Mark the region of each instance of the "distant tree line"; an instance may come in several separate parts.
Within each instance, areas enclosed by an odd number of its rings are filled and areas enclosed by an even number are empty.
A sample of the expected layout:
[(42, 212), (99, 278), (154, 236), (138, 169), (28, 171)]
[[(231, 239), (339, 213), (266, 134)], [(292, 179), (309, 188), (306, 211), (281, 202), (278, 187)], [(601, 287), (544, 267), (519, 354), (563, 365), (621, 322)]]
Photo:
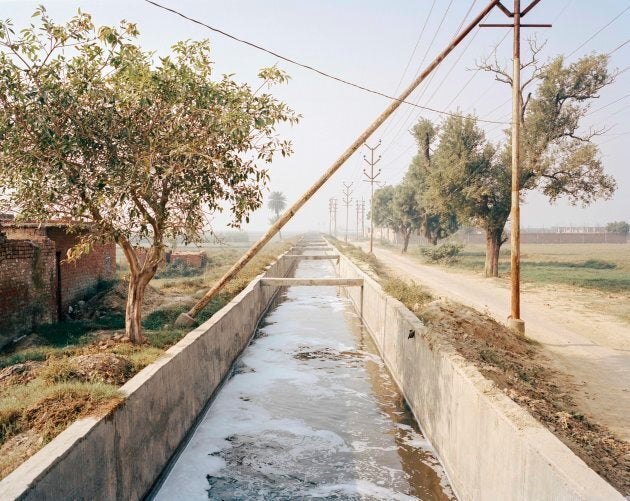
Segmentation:
[[(375, 192), (373, 216), (375, 224), (404, 234), (403, 252), (407, 251), (410, 235), (417, 230), (433, 244), (455, 232), (460, 225), (470, 225), (484, 230), (486, 234), (485, 276), (497, 276), (500, 247), (508, 239), (504, 231), (511, 210), (511, 148), (509, 127), (504, 132), (504, 139), (496, 144), (488, 141), (475, 116), (471, 114), (466, 116), (450, 116), (438, 123), (422, 118), (411, 130), (418, 148), (401, 183), (395, 186), (385, 186)], [(599, 198), (610, 198), (616, 187), (615, 180), (604, 172), (598, 147), (592, 140), (601, 130), (584, 130), (581, 124), (589, 109), (589, 103), (596, 99), (600, 90), (614, 81), (615, 74), (608, 69), (608, 55), (590, 55), (568, 65), (561, 55), (542, 65), (537, 57), (542, 47), (530, 41), (531, 59), (521, 64), (531, 71), (523, 86), (520, 117), (522, 130), (521, 179), (522, 196), (529, 190), (540, 190), (552, 202), (563, 196), (573, 204), (587, 205)], [(496, 62), (479, 64), (479, 68), (494, 73), (496, 79), (512, 86), (511, 75)], [(623, 223), (614, 223), (615, 231), (623, 231)], [(537, 86), (530, 92), (528, 87)]]

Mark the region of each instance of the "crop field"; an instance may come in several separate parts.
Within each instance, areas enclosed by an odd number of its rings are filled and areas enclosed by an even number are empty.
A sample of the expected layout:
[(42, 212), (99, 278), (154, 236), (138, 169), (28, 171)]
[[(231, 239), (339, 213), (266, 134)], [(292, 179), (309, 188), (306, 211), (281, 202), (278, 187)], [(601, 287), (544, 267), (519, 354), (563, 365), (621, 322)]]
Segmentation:
[[(523, 244), (521, 250), (521, 275), (524, 282), (551, 284), (561, 284), (596, 289), (604, 292), (625, 293), (630, 294), (630, 244)], [(458, 268), (482, 272), (484, 267), (485, 247), (481, 245), (468, 244), (464, 249), (459, 260), (449, 266)], [(510, 260), (510, 246), (504, 245), (501, 252), (499, 268), (501, 276), (509, 276)], [(418, 246), (409, 251), (420, 259), (424, 259)]]

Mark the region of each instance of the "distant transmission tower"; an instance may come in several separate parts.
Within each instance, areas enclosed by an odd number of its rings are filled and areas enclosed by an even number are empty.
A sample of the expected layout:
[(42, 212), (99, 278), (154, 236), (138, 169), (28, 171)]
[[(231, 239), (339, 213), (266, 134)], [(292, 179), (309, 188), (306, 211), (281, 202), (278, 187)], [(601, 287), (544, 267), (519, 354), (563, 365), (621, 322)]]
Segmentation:
[(370, 239), (369, 252), (373, 253), (373, 232), (374, 234), (373, 215), (374, 211), (373, 206), (374, 186), (376, 179), (382, 172), (379, 168), (375, 175), (374, 170), (374, 166), (380, 161), (381, 157), (380, 155), (375, 161), (374, 156), (374, 151), (382, 144), (380, 139), (378, 143), (375, 147), (371, 147), (366, 144), (364, 144), (370, 151), (370, 160), (368, 160), (366, 156), (363, 157), (365, 162), (370, 166), (370, 175), (364, 168), (363, 172), (366, 177), (364, 181), (370, 183), (371, 187), (370, 210)]

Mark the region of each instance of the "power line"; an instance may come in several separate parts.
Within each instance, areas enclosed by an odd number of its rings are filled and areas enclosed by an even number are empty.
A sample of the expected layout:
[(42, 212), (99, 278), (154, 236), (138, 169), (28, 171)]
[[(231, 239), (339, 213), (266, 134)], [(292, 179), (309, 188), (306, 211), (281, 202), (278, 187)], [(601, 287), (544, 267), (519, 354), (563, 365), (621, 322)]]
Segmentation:
[[(399, 88), (402, 83), (411, 63), (416, 52), (420, 42), (424, 34), (427, 25), (436, 3), (436, 0), (433, 0), (431, 7), (423, 25), (412, 52), (404, 69), (400, 79), (396, 87), (395, 94), (397, 93)], [(389, 129), (392, 123), (390, 119), (387, 123), (384, 130), (383, 129), (382, 135), (385, 135)]]
[[(454, 0), (450, 0), (450, 1), (435, 31), (431, 40), (426, 49), (416, 72), (417, 73), (420, 71), (433, 44), (442, 26), (450, 8)], [(402, 117), (403, 128), (411, 112), (409, 109), (403, 112), (403, 115), (397, 114), (395, 122), (397, 127), (400, 122)], [(426, 87), (430, 82), (435, 72), (434, 72), (429, 76), (429, 80), (425, 84), (423, 81), (423, 87)], [(398, 136), (400, 132), (400, 127), (396, 133), (395, 132), (394, 139)], [(390, 146), (386, 146), (384, 152), (388, 150)]]
[[(451, 100), (446, 107), (448, 109), (462, 93), (468, 86), (472, 81), (480, 72), (482, 68), (477, 68), (471, 77)], [(510, 32), (506, 31), (505, 35), (503, 37), (495, 46), (491, 54), (496, 54), (499, 47), (505, 40)], [(483, 96), (494, 86), (492, 84), (479, 97), (471, 107), (474, 107), (474, 104)]]
[(430, 17), (432, 13), (435, 6), (437, 0), (433, 0), (431, 7), (427, 16), (425, 20), (421, 30), (414, 47), (407, 63), (404, 69), (395, 91), (396, 94), (398, 90), (403, 81), (415, 54), (417, 50), (424, 33)]
[(629, 5), (619, 13), (611, 20), (586, 40), (574, 50), (565, 57), (569, 58), (570, 57), (583, 47), (600, 33), (604, 30), (619, 18), (626, 12), (630, 9), (630, 5)]
[[(383, 153), (387, 152), (396, 141), (405, 129), (410, 118), (413, 114), (413, 110), (409, 109), (401, 116), (402, 120), (397, 120), (397, 125), (400, 124), (396, 132), (385, 148)], [(451, 0), (448, 5), (428, 47), (424, 54), (423, 59), (417, 71), (419, 71), (435, 40), (453, 3), (453, 0)], [(415, 101), (418, 106), (424, 94), (429, 87), (436, 73), (435, 71), (423, 86), (418, 97)], [(462, 21), (458, 27), (455, 34), (459, 33), (460, 30), (477, 0), (474, 0), (465, 15)], [(464, 50), (464, 53), (470, 44), (470, 41)], [(476, 32), (473, 36), (473, 39), (476, 35)]]
[[(324, 77), (364, 91), (373, 94), (406, 104), (418, 108), (433, 112), (450, 116), (459, 116), (458, 114), (436, 109), (410, 102), (364, 86), (333, 75), (324, 71), (307, 64), (299, 62), (291, 58), (282, 55), (276, 52), (253, 43), (239, 38), (224, 31), (207, 24), (194, 18), (188, 16), (176, 10), (160, 4), (152, 0), (144, 0), (145, 2), (172, 13), (189, 21), (204, 27), (210, 30), (225, 36), (233, 40), (264, 52), (289, 63), (316, 73)], [(497, 123), (499, 122), (479, 119), (480, 122)]]
[(612, 55), (614, 53), (623, 47), (627, 44), (630, 43), (630, 38), (629, 38), (619, 45), (614, 49), (607, 53), (608, 56)]
[(614, 101), (603, 106), (595, 109), (586, 114), (585, 116), (588, 116), (598, 112), (612, 105), (629, 97), (630, 97), (630, 93), (625, 95), (619, 98)]

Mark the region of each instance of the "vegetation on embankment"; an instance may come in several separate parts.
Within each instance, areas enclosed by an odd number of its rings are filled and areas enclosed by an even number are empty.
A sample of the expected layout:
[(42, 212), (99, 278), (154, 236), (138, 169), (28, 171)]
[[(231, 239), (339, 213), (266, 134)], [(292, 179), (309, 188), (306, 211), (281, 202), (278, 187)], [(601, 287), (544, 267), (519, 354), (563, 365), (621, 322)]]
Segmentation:
[[(188, 331), (174, 328), (174, 321), (180, 313), (187, 310), (242, 254), (242, 249), (223, 248), (211, 250), (205, 272), (193, 277), (173, 277), (154, 280), (148, 289), (143, 325), (147, 342), (141, 345), (132, 344), (124, 338), (124, 314), (126, 287), (124, 275), (113, 288), (87, 301), (75, 319), (41, 327), (9, 352), (0, 353), (0, 478), (4, 477), (74, 421), (82, 417), (104, 415), (119, 404), (123, 398), (117, 389), (140, 370), (154, 361), (167, 349), (183, 337)], [(232, 299), (275, 258), (290, 247), (290, 242), (276, 242), (269, 245), (251, 261), (201, 313), (197, 319), (204, 322)]]
[[(603, 292), (628, 294), (630, 290), (630, 245), (618, 244), (522, 244), (521, 249), (521, 277), (524, 282), (568, 285), (598, 290)], [(484, 246), (477, 244), (467, 244), (457, 260), (448, 264), (453, 267), (483, 273), (485, 256)], [(508, 247), (501, 250), (499, 262), (499, 277), (509, 277), (510, 265), (510, 251)], [(430, 263), (422, 252), (423, 246), (412, 246), (409, 254), (425, 263)]]
[(436, 335), (453, 345), (463, 357), (474, 364), (484, 376), (491, 380), (512, 400), (526, 409), (594, 470), (625, 495), (630, 494), (630, 444), (616, 438), (604, 427), (589, 419), (577, 405), (574, 397), (575, 391), (573, 380), (551, 368), (551, 364), (535, 342), (515, 335), (504, 326), (485, 314), (460, 304), (443, 300), (436, 300), (422, 286), (395, 276), (372, 254), (368, 254), (359, 248), (331, 239), (338, 249), (380, 282), (385, 292), (400, 301), (408, 308)]

